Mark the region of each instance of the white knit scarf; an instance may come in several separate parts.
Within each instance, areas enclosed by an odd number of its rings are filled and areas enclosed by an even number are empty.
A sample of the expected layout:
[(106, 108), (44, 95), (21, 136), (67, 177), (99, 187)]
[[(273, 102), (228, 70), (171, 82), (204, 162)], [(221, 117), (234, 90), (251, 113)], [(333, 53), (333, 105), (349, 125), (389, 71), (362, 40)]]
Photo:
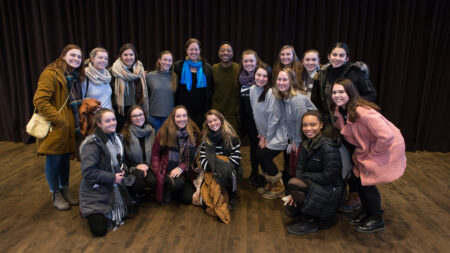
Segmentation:
[(89, 79), (90, 83), (97, 85), (109, 84), (111, 81), (111, 76), (109, 72), (105, 69), (101, 71), (99, 71), (93, 67), (91, 61), (85, 69), (85, 73), (86, 75)]

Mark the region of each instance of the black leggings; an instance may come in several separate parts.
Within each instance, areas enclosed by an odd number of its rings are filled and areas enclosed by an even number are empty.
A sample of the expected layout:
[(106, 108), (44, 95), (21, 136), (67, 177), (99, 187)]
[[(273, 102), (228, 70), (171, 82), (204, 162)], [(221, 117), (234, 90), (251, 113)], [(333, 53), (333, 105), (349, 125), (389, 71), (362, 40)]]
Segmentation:
[(351, 185), (353, 189), (357, 192), (361, 201), (362, 206), (363, 210), (376, 219), (380, 219), (382, 215), (381, 204), (381, 200), (380, 195), (376, 187), (377, 186), (363, 186), (361, 183), (361, 179), (356, 177), (353, 172), (349, 180), (349, 185)]
[(262, 170), (267, 174), (271, 176), (275, 176), (279, 171), (273, 160), (281, 151), (279, 150), (274, 150), (267, 148), (258, 148), (256, 152), (257, 161), (258, 161), (261, 166)]
[(301, 208), (307, 195), (310, 190), (312, 182), (308, 179), (300, 178), (291, 178), (287, 184), (286, 189), (295, 201), (296, 206), (292, 206), (288, 204), (285, 207), (285, 211), (288, 216), (293, 217), (303, 217), (307, 219), (314, 218), (314, 216), (301, 212)]
[(176, 178), (171, 178), (167, 175), (166, 174), (165, 181), (165, 185), (167, 186), (167, 190), (174, 194), (179, 201), (184, 204), (191, 204), (192, 202), (192, 195), (194, 194), (196, 190), (194, 185), (189, 180), (185, 180), (182, 175)]
[(255, 122), (252, 115), (247, 115), (243, 113), (241, 115), (241, 120), (243, 135), (247, 134), (249, 136), (250, 142), (250, 157), (251, 167), (252, 171), (257, 172), (258, 172), (258, 161), (256, 153), (258, 148), (259, 141), (258, 134)]
[(99, 213), (94, 213), (87, 216), (88, 223), (91, 231), (93, 235), (99, 237), (103, 236), (107, 233), (108, 225), (108, 220), (103, 214)]

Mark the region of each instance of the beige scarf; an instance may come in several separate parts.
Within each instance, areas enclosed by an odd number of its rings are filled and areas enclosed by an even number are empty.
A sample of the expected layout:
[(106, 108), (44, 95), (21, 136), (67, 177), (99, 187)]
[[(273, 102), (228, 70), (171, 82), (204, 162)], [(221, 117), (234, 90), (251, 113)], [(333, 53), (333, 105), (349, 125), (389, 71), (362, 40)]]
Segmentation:
[(142, 64), (139, 60), (133, 65), (133, 74), (128, 69), (123, 63), (119, 57), (114, 63), (112, 67), (112, 74), (115, 78), (114, 89), (115, 98), (118, 109), (119, 114), (123, 116), (125, 115), (124, 108), (124, 94), (126, 89), (128, 92), (128, 83), (140, 78), (140, 82), (142, 86), (143, 98), (143, 102), (142, 106), (147, 117), (148, 117), (148, 95), (144, 68)]

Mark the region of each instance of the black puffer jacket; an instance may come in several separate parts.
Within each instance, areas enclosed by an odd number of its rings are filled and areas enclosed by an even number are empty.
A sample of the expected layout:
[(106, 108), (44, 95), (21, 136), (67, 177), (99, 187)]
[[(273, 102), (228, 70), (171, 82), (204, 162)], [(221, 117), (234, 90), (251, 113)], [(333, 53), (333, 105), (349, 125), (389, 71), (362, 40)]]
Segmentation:
[[(301, 208), (302, 212), (324, 219), (327, 219), (335, 213), (341, 199), (343, 191), (343, 182), (341, 174), (342, 166), (341, 156), (339, 150), (340, 144), (336, 144), (329, 138), (321, 136), (311, 144), (311, 140), (307, 140), (303, 143), (297, 166), (296, 177), (306, 179), (310, 179), (312, 183), (311, 187)], [(307, 148), (308, 144), (312, 147)]]
[[(331, 64), (325, 64), (316, 74), (311, 96), (311, 100), (314, 104), (330, 121), (332, 123), (334, 117), (330, 107), (332, 103), (331, 95), (332, 83), (327, 82), (331, 69), (332, 69)], [(351, 62), (344, 64), (341, 76), (337, 76), (335, 78), (344, 77), (352, 81), (359, 93), (361, 97), (371, 102), (375, 102), (377, 95), (377, 93), (372, 83), (369, 78), (369, 71), (367, 65), (362, 62), (357, 62), (349, 63)]]

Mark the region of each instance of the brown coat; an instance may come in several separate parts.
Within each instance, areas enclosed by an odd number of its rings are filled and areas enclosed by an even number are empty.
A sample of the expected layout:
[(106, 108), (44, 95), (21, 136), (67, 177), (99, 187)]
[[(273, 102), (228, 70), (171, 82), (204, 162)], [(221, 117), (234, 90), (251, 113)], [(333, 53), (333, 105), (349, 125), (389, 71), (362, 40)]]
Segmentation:
[(225, 197), (222, 193), (220, 185), (215, 181), (214, 177), (211, 172), (204, 172), (204, 179), (203, 183), (201, 187), (201, 192), (202, 200), (206, 207), (206, 212), (213, 216), (219, 216), (220, 220), (227, 224), (231, 221), (231, 217), (227, 202)]
[(45, 68), (40, 77), (38, 83), (38, 87), (34, 96), (33, 103), (40, 113), (48, 120), (52, 122), (53, 130), (43, 139), (38, 139), (37, 142), (38, 148), (37, 152), (40, 154), (61, 154), (70, 153), (75, 151), (75, 144), (74, 121), (73, 114), (71, 108), (66, 104), (58, 115), (59, 110), (65, 102), (69, 92), (66, 79), (62, 71), (58, 69), (54, 62)]

